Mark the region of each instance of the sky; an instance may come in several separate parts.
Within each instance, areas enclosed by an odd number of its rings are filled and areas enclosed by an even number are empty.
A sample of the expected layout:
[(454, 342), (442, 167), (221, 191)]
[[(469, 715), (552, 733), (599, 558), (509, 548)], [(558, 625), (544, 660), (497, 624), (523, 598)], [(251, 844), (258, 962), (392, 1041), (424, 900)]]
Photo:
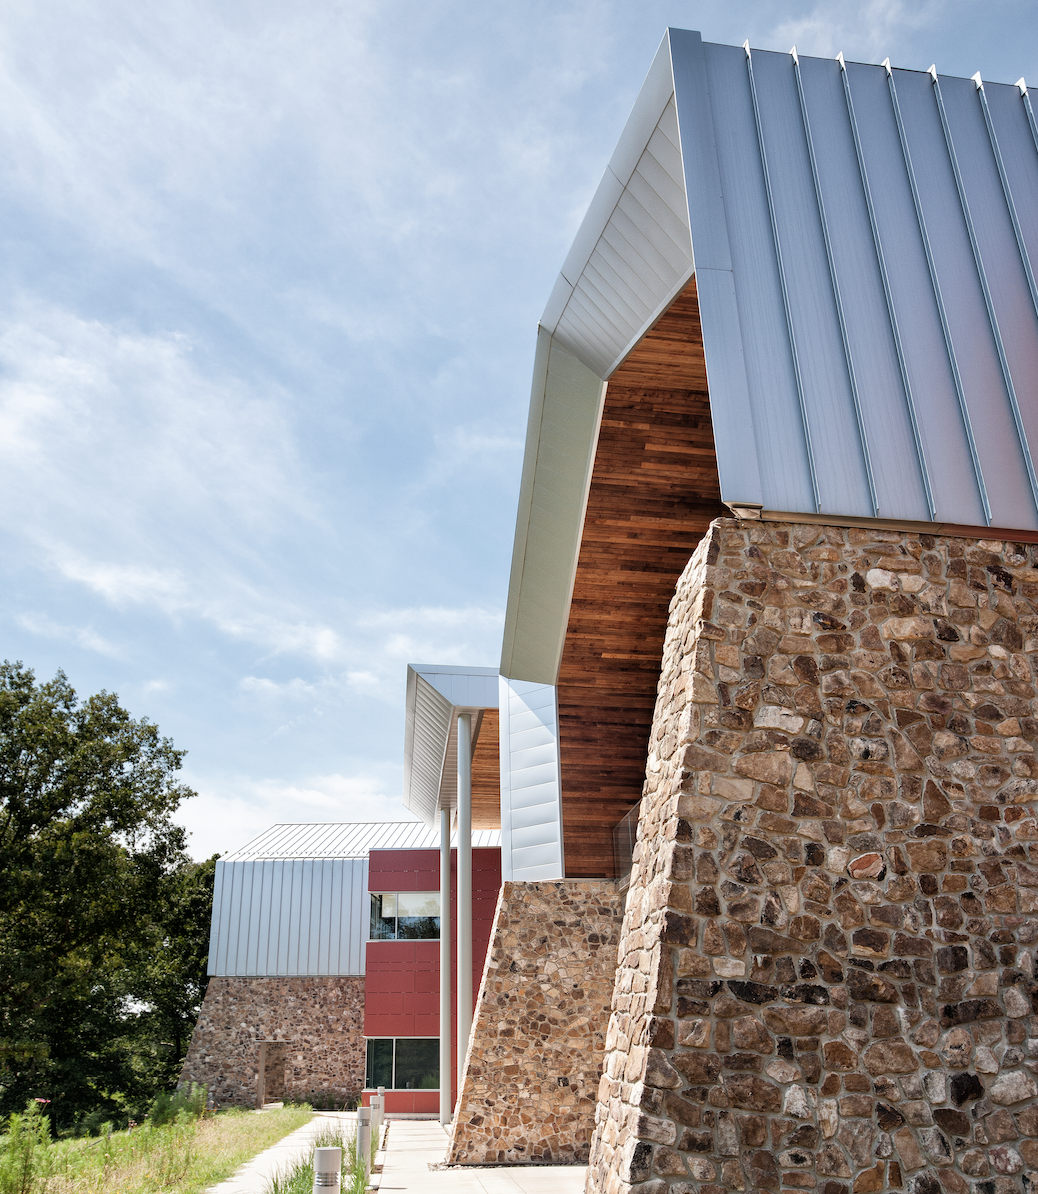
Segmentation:
[(195, 858), (235, 849), (276, 821), (410, 820), (400, 800), (406, 663), (498, 664), (537, 320), (667, 25), (697, 29), (710, 41), (877, 62), (1010, 82), (1038, 74), (1038, 6), (1018, 0), (832, 0), (828, 3), (521, 0), (505, 4), (450, 0), (169, 0), (157, 6), (130, 0), (28, 0), (0, 14), (0, 658), (23, 661), (43, 680), (62, 668), (82, 696), (106, 688), (187, 751), (182, 778), (199, 793), (179, 810)]

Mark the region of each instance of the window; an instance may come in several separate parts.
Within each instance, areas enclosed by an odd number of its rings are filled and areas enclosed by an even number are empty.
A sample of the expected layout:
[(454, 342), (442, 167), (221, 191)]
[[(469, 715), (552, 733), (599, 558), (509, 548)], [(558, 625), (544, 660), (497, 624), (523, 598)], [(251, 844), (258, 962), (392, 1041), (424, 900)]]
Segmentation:
[(366, 1089), (375, 1089), (380, 1085), (390, 1089), (439, 1089), (439, 1038), (383, 1038), (367, 1040)]
[(370, 940), (407, 940), (440, 939), (440, 897), (438, 892), (407, 892), (403, 893), (371, 893)]

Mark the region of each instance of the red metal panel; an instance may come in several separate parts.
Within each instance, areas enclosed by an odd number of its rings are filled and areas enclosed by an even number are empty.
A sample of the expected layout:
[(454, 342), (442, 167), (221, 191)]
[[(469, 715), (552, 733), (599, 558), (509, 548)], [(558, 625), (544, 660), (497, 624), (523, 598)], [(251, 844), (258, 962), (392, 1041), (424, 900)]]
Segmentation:
[(439, 891), (439, 850), (419, 849), (415, 850), (372, 850), (369, 855), (369, 891), (385, 892), (404, 891)]
[[(364, 1033), (366, 1037), (434, 1037), (439, 1035), (439, 941), (367, 942)], [(439, 891), (439, 852), (435, 850), (376, 850), (369, 855), (369, 891)], [(478, 847), (472, 851), (473, 889), (473, 1002), (474, 1006), (489, 943), (501, 880), (500, 849)], [(438, 1111), (438, 1091), (396, 1091), (387, 1093), (387, 1111), (435, 1115)], [(457, 851), (452, 849), (451, 935), (455, 944), (457, 932)], [(452, 976), (452, 1090), (456, 1091), (456, 982)], [(456, 957), (456, 943), (451, 954)]]
[[(405, 1090), (391, 1091), (387, 1090), (385, 1098), (385, 1113), (410, 1114), (423, 1114), (435, 1117), (438, 1112), (439, 1093), (435, 1090), (429, 1091), (425, 1090), (415, 1091)], [(369, 1106), (373, 1091), (365, 1091), (362, 1095), (362, 1106)]]

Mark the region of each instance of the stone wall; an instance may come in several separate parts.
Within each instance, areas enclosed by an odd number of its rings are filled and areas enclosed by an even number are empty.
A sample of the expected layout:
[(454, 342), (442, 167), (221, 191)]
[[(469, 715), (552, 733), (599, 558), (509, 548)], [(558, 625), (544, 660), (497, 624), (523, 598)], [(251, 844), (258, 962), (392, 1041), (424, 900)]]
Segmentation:
[(529, 1163), (582, 1163), (588, 1158), (616, 964), (622, 903), (615, 881), (574, 879), (548, 882), (504, 882), (499, 898), (490, 947), (477, 1001), (470, 1047), (447, 1159), (460, 1164)]
[(205, 1083), (217, 1105), (255, 1105), (261, 1041), (278, 1041), (266, 1047), (266, 1095), (269, 1100), (287, 1095), (303, 1098), (317, 1092), (332, 1092), (344, 1100), (358, 1096), (365, 1079), (365, 1043), (363, 1035), (364, 977), (215, 977), (211, 978), (181, 1075), (181, 1082)]
[(702, 542), (679, 584), (671, 609), (591, 1156), (589, 1191), (687, 1194), (780, 1189), (846, 1194), (898, 1189), (918, 1194), (1031, 1194), (1038, 1185), (1038, 1016), (1034, 1016), (1034, 943), (1038, 935), (1038, 778), (1035, 670), (1038, 547), (870, 530), (718, 520)]

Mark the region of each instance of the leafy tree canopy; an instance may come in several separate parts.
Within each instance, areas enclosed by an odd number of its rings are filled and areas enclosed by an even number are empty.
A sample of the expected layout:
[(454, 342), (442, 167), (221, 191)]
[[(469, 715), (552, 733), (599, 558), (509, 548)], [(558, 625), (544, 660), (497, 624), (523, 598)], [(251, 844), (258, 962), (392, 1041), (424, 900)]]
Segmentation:
[(214, 863), (192, 864), (186, 855), (184, 830), (170, 820), (181, 801), (196, 794), (176, 779), (184, 755), (145, 718), (135, 720), (107, 691), (80, 701), (62, 672), (43, 684), (22, 664), (0, 664), (0, 1113), (22, 1107), (28, 1097), (49, 1097), (51, 1115), (62, 1125), (93, 1113), (107, 1118), (141, 1111), (157, 1090), (175, 1079), (205, 987), (205, 955)]

